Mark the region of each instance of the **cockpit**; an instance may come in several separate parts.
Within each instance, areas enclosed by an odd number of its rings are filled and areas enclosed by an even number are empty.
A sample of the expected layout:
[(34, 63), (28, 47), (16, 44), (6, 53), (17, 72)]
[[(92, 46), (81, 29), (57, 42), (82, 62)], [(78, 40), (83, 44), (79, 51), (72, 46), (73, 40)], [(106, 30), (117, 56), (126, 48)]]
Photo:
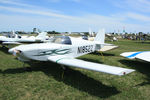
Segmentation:
[(53, 43), (61, 44), (72, 45), (72, 43), (70, 37), (66, 36), (55, 36), (57, 37), (53, 37), (51, 41)]

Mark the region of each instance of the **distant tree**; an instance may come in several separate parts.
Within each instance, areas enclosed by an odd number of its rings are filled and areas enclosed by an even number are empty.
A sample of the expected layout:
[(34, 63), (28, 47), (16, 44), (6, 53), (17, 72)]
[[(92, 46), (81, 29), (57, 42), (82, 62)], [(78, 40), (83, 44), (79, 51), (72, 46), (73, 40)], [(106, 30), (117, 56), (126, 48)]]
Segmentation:
[(34, 34), (34, 32), (31, 32), (31, 34)]
[(24, 32), (20, 31), (16, 31), (17, 34), (27, 34)]
[(89, 34), (89, 32), (84, 32), (84, 35), (88, 36)]
[(59, 32), (53, 31), (49, 31), (46, 33), (51, 34), (61, 34)]

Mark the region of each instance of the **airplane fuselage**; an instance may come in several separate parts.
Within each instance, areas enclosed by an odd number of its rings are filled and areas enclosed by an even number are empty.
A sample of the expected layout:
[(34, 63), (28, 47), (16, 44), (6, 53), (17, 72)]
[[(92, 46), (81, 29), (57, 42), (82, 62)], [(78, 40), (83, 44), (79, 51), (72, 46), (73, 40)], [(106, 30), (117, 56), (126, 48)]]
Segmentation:
[(72, 45), (61, 44), (51, 43), (45, 43), (35, 44), (25, 45), (21, 45), (17, 47), (10, 49), (9, 52), (13, 52), (15, 50), (19, 50), (20, 52), (19, 56), (17, 57), (21, 60), (23, 61), (36, 60), (41, 61), (45, 61), (49, 60), (47, 58), (50, 56), (64, 55), (70, 57), (78, 57), (92, 52), (96, 51), (96, 43), (90, 41), (82, 40), (79, 41), (75, 39), (72, 39)]

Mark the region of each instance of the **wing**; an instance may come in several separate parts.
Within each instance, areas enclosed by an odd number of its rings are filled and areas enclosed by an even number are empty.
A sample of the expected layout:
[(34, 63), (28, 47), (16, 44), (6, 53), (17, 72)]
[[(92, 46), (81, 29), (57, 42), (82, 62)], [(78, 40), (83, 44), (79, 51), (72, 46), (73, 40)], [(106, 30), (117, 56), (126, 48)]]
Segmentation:
[(150, 51), (142, 51), (140, 52), (127, 52), (120, 54), (120, 55), (130, 59), (135, 59), (133, 58), (138, 59), (150, 62)]
[(119, 75), (119, 76), (127, 74), (132, 72), (135, 70), (130, 69), (115, 67), (116, 66), (111, 66), (107, 65), (94, 63), (81, 60), (77, 59), (64, 56), (52, 56), (47, 59), (50, 61), (55, 62), (59, 64), (70, 66), (80, 68), (91, 70), (95, 71), (102, 72), (115, 75)]
[(21, 44), (23, 43), (15, 42), (4, 42), (1, 44), (8, 45), (13, 45), (17, 44)]

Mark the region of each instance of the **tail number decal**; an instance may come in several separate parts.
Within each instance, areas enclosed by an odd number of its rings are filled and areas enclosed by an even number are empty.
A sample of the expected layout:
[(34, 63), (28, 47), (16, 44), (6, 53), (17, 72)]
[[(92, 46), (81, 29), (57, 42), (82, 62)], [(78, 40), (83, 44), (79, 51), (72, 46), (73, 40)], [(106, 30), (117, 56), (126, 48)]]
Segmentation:
[(93, 45), (89, 45), (87, 46), (82, 46), (78, 47), (78, 53), (88, 53), (93, 51)]

